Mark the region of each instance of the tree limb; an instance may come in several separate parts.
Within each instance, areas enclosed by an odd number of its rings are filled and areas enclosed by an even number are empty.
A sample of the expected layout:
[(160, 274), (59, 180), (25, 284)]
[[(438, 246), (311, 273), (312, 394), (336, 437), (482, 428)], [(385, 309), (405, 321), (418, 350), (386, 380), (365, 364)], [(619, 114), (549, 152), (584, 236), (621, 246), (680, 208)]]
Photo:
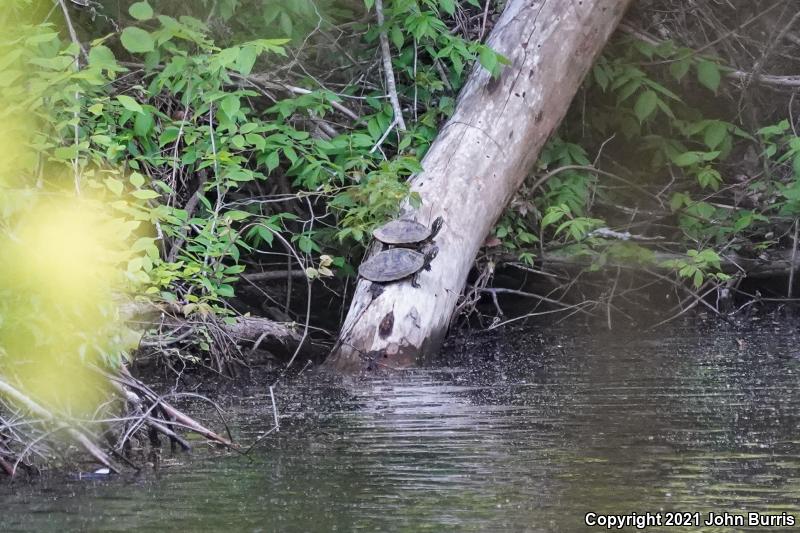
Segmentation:
[(375, 0), (375, 7), (377, 16), (377, 20), (380, 27), (379, 38), (384, 71), (388, 95), (393, 109), (398, 128), (401, 132), (406, 130), (406, 125), (403, 118), (396, 87), (396, 83), (392, 64), (388, 38), (384, 26), (385, 22), (383, 8), (382, 0)]

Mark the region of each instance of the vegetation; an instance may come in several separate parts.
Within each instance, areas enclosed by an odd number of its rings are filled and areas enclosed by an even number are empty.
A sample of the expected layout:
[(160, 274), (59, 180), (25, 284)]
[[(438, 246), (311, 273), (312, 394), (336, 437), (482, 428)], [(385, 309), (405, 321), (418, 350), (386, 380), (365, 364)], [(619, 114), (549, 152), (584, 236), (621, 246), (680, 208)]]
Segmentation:
[[(461, 0), (332, 1), (328, 0), (205, 0), (190, 9), (181, 3), (113, 0), (83, 2), (8, 0), (0, 12), (0, 62), (4, 152), (0, 168), (0, 378), (53, 411), (76, 417), (75, 406), (63, 405), (64, 392), (51, 386), (65, 369), (122, 368), (141, 336), (121, 323), (121, 300), (154, 306), (176, 321), (148, 327), (144, 346), (153, 348), (170, 364), (242, 357), (219, 332), (250, 312), (293, 324), (307, 336), (313, 291), (325, 292), (342, 305), (374, 226), (396, 215), (404, 200), (425, 208), (426, 199), (409, 194), (407, 183), (449, 113), (474, 62), (498, 76), (507, 61), (483, 43), (504, 3)], [(644, 273), (683, 291), (679, 313), (711, 291), (739, 287), (749, 269), (735, 266), (744, 258), (771, 260), (795, 248), (800, 207), (800, 146), (790, 79), (764, 73), (796, 73), (797, 59), (784, 53), (792, 34), (763, 35), (758, 29), (779, 19), (782, 2), (760, 2), (736, 9), (699, 1), (694, 22), (654, 14), (664, 0), (642, 2), (596, 64), (568, 116), (495, 229), (477, 263), (473, 295), (484, 294), (497, 268), (560, 268), (574, 259), (589, 272), (638, 263)], [(380, 33), (387, 35), (404, 129), (396, 115), (380, 64)], [(0, 419), (0, 437), (11, 432), (0, 453), (18, 459), (27, 439)], [(38, 390), (21, 369), (33, 359), (53, 376), (36, 375)], [(566, 282), (548, 298), (560, 302), (574, 285)], [(108, 392), (99, 381), (85, 409)], [(593, 300), (611, 309), (614, 293)], [(376, 25), (376, 8), (386, 20)]]

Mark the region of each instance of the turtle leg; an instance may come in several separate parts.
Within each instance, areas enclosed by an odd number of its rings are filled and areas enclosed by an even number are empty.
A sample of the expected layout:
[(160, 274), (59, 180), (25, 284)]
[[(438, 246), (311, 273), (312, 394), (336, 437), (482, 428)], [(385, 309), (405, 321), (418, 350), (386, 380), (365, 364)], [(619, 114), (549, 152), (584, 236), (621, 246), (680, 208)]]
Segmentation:
[(411, 279), (411, 283), (412, 287), (416, 288), (420, 288), (419, 279), (419, 272), (418, 272), (413, 275)]

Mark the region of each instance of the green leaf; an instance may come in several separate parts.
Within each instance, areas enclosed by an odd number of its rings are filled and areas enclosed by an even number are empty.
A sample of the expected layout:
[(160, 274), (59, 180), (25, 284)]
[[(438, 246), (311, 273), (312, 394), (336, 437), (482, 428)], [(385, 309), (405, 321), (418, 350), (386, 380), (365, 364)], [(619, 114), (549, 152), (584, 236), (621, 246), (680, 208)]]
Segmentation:
[(392, 42), (396, 48), (401, 49), (404, 43), (404, 37), (401, 29), (397, 26), (392, 26), (390, 33), (390, 37)]
[(237, 210), (232, 210), (225, 213), (226, 217), (233, 221), (239, 221), (248, 218), (253, 214), (245, 211)]
[(230, 141), (233, 147), (240, 150), (244, 148), (246, 143), (243, 135), (237, 134), (232, 137)]
[(132, 195), (136, 198), (144, 200), (153, 199), (160, 197), (158, 193), (152, 190), (146, 189), (142, 189), (133, 191)]
[(726, 124), (721, 121), (711, 121), (705, 130), (704, 138), (704, 142), (709, 149), (713, 150), (721, 144), (727, 135), (728, 129)]
[(698, 81), (704, 86), (716, 93), (721, 81), (721, 74), (718, 65), (710, 61), (699, 61), (696, 67), (697, 71)]
[(137, 136), (142, 137), (146, 137), (152, 130), (154, 126), (154, 119), (152, 114), (143, 112), (138, 114), (135, 119), (134, 124), (134, 131)]
[(479, 61), (482, 66), (494, 76), (496, 67), (498, 66), (498, 61), (497, 56), (493, 50), (487, 46), (482, 46), (479, 57)]
[(307, 236), (303, 235), (298, 239), (298, 246), (300, 250), (304, 253), (311, 253), (313, 249), (314, 245), (313, 241)]
[(640, 94), (634, 106), (634, 112), (640, 123), (641, 123), (652, 114), (655, 110), (659, 99), (657, 94), (651, 90), (647, 90)]
[(234, 118), (238, 112), (240, 108), (240, 100), (238, 96), (234, 95), (229, 95), (224, 99), (223, 99), (220, 105), (221, 108), (229, 118)]
[(151, 35), (146, 31), (136, 27), (128, 27), (123, 30), (121, 37), (121, 42), (125, 49), (132, 53), (145, 53), (153, 51), (155, 47), (154, 41)]
[(130, 111), (138, 113), (143, 113), (144, 111), (141, 105), (135, 100), (129, 96), (125, 95), (119, 95), (115, 98), (122, 104), (124, 108)]
[(281, 11), (279, 18), (279, 25), (284, 34), (288, 36), (292, 35), (293, 26), (293, 22), (290, 16), (284, 11)]
[(145, 179), (143, 175), (137, 172), (131, 174), (129, 181), (134, 187), (139, 188), (145, 183)]
[(671, 63), (669, 69), (671, 74), (677, 81), (681, 81), (689, 71), (692, 63), (691, 59), (689, 57), (677, 60)]
[(272, 152), (267, 156), (265, 160), (265, 164), (270, 172), (277, 168), (279, 164), (279, 154), (277, 150)]
[(56, 159), (63, 160), (68, 160), (77, 158), (78, 154), (78, 149), (77, 145), (72, 145), (64, 147), (59, 147), (54, 150), (53, 154)]
[(143, 21), (149, 20), (153, 17), (154, 13), (152, 8), (147, 1), (142, 1), (134, 3), (130, 6), (129, 11), (130, 15), (134, 18), (138, 20)]
[(255, 46), (244, 46), (239, 53), (235, 65), (235, 70), (243, 75), (248, 75), (250, 74), (258, 56), (258, 51)]
[(455, 12), (455, 4), (454, 0), (439, 0), (439, 4), (441, 7), (447, 14), (452, 16)]
[(596, 82), (601, 88), (604, 92), (607, 88), (610, 81), (608, 75), (605, 70), (602, 66), (598, 65), (593, 68), (592, 71), (593, 76)]
[(94, 67), (109, 69), (117, 69), (119, 66), (113, 53), (107, 46), (99, 45), (92, 48), (89, 53), (89, 64)]
[(676, 165), (680, 167), (685, 167), (690, 166), (697, 163), (701, 161), (701, 157), (699, 152), (685, 152), (676, 156), (671, 157), (672, 162)]
[(107, 177), (105, 180), (105, 184), (108, 189), (117, 196), (121, 196), (124, 188), (123, 182), (115, 178)]
[(722, 180), (720, 173), (716, 170), (708, 167), (700, 171), (697, 176), (699, 185), (704, 188), (710, 187), (714, 190), (717, 191)]

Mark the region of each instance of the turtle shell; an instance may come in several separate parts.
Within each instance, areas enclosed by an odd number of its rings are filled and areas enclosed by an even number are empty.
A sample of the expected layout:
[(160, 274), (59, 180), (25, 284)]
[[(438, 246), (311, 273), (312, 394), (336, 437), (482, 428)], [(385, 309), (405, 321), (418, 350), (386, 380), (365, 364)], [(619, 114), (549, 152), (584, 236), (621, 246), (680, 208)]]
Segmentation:
[(363, 278), (375, 282), (384, 283), (399, 280), (412, 275), (419, 271), (425, 265), (425, 255), (412, 249), (402, 248), (394, 248), (377, 253), (359, 266), (359, 273)]
[(373, 237), (382, 242), (389, 245), (412, 244), (421, 242), (429, 238), (431, 234), (430, 228), (418, 222), (405, 219), (397, 219), (389, 222), (377, 228), (373, 232)]

